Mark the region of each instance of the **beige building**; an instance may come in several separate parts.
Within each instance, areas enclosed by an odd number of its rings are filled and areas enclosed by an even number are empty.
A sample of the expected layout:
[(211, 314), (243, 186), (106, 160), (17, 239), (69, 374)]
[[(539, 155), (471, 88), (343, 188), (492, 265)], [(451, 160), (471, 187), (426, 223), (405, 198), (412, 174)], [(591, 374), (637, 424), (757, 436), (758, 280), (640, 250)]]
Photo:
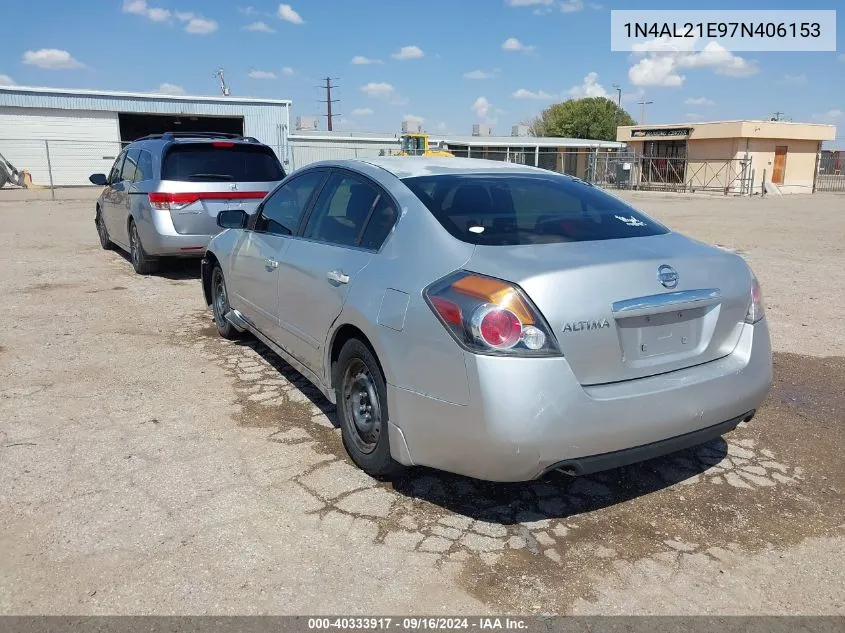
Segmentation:
[(617, 140), (627, 143), (630, 151), (640, 157), (631, 166), (630, 178), (634, 187), (640, 184), (655, 188), (686, 190), (722, 190), (726, 193), (747, 193), (761, 190), (763, 182), (776, 185), (782, 193), (807, 193), (813, 191), (818, 156), (823, 141), (835, 139), (837, 129), (832, 125), (771, 121), (737, 120), (696, 123), (623, 126), (617, 129)]

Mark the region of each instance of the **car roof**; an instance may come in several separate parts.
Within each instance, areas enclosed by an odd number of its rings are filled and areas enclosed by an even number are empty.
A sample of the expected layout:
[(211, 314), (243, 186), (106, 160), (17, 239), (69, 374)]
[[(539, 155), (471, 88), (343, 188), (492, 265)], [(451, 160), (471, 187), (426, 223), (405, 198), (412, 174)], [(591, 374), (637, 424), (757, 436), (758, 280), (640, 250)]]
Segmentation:
[(551, 176), (558, 175), (547, 170), (519, 164), (493, 160), (427, 156), (397, 156), (395, 157), (373, 157), (343, 160), (323, 161), (319, 165), (328, 166), (348, 167), (354, 169), (364, 164), (380, 168), (401, 179), (419, 176), (428, 176), (458, 174), (524, 173), (529, 174), (543, 174)]

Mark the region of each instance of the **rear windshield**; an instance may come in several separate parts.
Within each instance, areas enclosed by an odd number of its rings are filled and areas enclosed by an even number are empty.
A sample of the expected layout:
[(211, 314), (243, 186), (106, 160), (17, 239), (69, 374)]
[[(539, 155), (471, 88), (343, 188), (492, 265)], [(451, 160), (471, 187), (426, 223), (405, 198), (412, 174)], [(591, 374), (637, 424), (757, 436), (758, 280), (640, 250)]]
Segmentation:
[(230, 145), (216, 146), (210, 143), (173, 145), (166, 153), (162, 169), (162, 180), (171, 180), (201, 182), (230, 181), (243, 182), (280, 181), (284, 176), (281, 165), (272, 150), (266, 146), (237, 143)]
[(426, 206), (449, 233), (465, 242), (484, 245), (514, 245), (614, 239), (655, 235), (667, 233), (668, 229), (619, 200), (582, 181), (558, 175), (499, 174), (453, 174), (407, 178), (402, 181)]

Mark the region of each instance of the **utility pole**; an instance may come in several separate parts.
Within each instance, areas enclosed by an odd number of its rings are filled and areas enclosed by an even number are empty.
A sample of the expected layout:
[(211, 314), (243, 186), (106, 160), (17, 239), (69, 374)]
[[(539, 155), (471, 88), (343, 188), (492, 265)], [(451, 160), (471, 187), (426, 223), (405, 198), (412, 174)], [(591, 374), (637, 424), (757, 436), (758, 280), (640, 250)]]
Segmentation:
[(325, 85), (320, 87), (326, 89), (326, 99), (319, 102), (326, 103), (327, 111), (325, 115), (327, 118), (327, 131), (333, 131), (333, 116), (339, 116), (338, 112), (333, 114), (332, 109), (332, 104), (340, 101), (338, 100), (333, 100), (331, 96), (331, 89), (337, 87), (336, 85), (332, 85), (333, 78), (327, 77), (324, 79)]
[(638, 102), (641, 107), (641, 118), (639, 122), (641, 124), (645, 124), (646, 118), (646, 106), (655, 103), (652, 101), (643, 100)]
[(221, 92), (225, 96), (230, 96), (230, 90), (226, 82), (225, 77), (225, 72), (223, 68), (218, 68), (214, 75), (218, 80)]
[(611, 85), (617, 92), (618, 94), (617, 105), (620, 109), (621, 107), (621, 102), (622, 90), (620, 85), (615, 83)]

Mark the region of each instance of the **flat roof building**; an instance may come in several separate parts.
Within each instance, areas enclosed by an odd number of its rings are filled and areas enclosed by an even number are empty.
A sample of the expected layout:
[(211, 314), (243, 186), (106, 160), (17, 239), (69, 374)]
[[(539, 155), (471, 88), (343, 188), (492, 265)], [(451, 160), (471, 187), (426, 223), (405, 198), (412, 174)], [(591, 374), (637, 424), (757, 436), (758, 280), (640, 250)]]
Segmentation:
[(287, 138), (290, 127), (291, 101), (223, 96), (196, 96), (15, 86), (0, 86), (0, 152), (16, 169), (29, 171), (36, 185), (87, 185), (90, 173), (107, 172), (124, 144), (149, 134), (170, 131), (204, 131), (234, 133), (252, 136), (273, 148), (283, 161), (287, 161)]
[(680, 190), (723, 189), (725, 193), (748, 193), (762, 190), (762, 186), (785, 193), (808, 193), (813, 191), (818, 157), (823, 142), (835, 139), (836, 129), (834, 125), (760, 120), (731, 120), (725, 121), (619, 126), (616, 140), (626, 143), (630, 152), (637, 158), (632, 159), (631, 186)]

